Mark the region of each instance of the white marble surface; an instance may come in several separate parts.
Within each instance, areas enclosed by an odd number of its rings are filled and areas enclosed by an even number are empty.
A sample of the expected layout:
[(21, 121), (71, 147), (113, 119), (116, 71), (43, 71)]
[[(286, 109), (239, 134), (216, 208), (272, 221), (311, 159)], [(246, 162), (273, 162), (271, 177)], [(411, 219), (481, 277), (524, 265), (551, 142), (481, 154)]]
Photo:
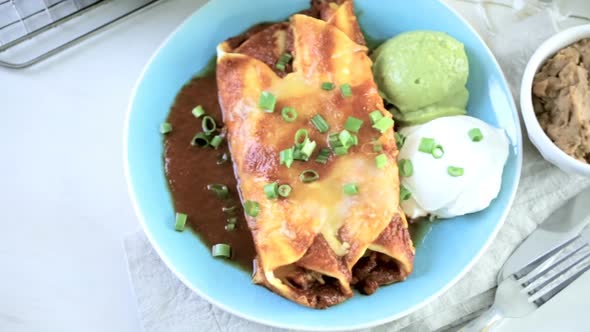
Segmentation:
[[(32, 68), (19, 71), (0, 69), (0, 111), (3, 117), (0, 127), (0, 212), (0, 331), (142, 331), (138, 322), (135, 301), (129, 282), (121, 241), (124, 235), (137, 230), (139, 226), (128, 197), (123, 171), (122, 150), (122, 133), (128, 97), (143, 66), (162, 40), (187, 16), (206, 0), (169, 0), (120, 24), (72, 49)], [(467, 4), (450, 1), (467, 16), (471, 15)], [(483, 28), (483, 21), (473, 20), (477, 29)], [(579, 290), (588, 290), (587, 281)], [(521, 330), (517, 327), (505, 330)]]

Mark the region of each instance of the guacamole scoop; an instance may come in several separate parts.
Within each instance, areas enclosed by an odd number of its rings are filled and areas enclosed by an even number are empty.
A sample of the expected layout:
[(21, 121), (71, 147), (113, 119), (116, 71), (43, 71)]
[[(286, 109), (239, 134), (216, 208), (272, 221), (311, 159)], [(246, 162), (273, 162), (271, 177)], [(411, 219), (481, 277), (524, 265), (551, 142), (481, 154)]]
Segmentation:
[(469, 63), (463, 44), (443, 32), (425, 31), (413, 31), (401, 34), (387, 41), (378, 48), (372, 56), (374, 62), (373, 71), (380, 93), (384, 99), (397, 107), (392, 112), (397, 120), (408, 125), (420, 124), (442, 116), (465, 114), (465, 110), (469, 97), (469, 93), (465, 86), (469, 73)]

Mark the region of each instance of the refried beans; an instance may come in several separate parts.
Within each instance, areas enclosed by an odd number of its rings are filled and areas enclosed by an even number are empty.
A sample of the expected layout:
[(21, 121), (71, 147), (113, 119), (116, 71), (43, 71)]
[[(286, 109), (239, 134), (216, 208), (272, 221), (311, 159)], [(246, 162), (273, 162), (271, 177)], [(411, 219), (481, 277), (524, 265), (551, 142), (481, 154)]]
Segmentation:
[(590, 83), (589, 79), (590, 63), (590, 37), (560, 50), (556, 55), (549, 59), (535, 76), (532, 90), (534, 110), (541, 126), (549, 137), (558, 147), (569, 155), (583, 162), (590, 163)]

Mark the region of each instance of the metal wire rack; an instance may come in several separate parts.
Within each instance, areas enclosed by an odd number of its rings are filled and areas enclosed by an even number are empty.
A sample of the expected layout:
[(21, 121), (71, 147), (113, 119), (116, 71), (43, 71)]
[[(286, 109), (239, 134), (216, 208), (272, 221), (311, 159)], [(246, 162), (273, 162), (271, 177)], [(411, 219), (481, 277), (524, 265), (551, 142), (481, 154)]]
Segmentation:
[(161, 0), (0, 0), (0, 66), (11, 68), (22, 68), (27, 67), (51, 56), (67, 48), (114, 23), (136, 12)]

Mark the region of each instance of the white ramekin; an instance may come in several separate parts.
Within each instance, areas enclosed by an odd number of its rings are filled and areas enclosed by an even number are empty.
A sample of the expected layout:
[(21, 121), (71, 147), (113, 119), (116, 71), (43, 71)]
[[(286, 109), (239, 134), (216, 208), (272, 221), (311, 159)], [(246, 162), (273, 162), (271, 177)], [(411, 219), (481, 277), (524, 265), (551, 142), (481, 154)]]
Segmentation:
[(520, 99), (521, 110), (529, 138), (545, 159), (558, 167), (565, 172), (590, 176), (590, 164), (582, 162), (568, 155), (555, 145), (540, 126), (534, 111), (532, 100), (532, 86), (534, 77), (537, 72), (544, 63), (561, 49), (570, 45), (584, 38), (590, 38), (590, 24), (575, 27), (562, 31), (553, 36), (546, 41), (538, 48), (529, 61), (526, 67), (521, 84)]

